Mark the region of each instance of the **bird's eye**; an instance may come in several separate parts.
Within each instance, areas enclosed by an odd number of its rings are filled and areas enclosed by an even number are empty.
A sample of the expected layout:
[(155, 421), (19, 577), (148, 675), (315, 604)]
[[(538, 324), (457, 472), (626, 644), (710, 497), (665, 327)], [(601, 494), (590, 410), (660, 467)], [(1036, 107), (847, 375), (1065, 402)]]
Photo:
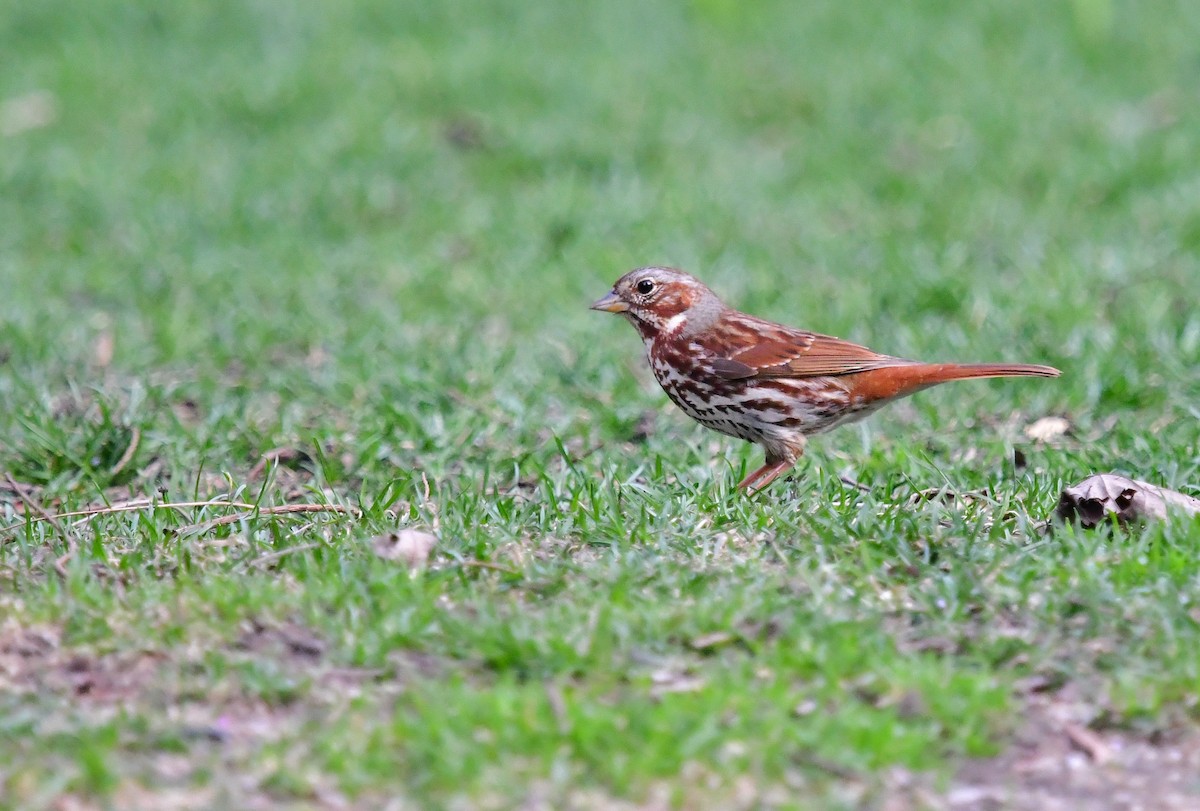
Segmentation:
[(640, 295), (648, 295), (655, 289), (655, 284), (652, 280), (644, 279), (637, 283), (636, 290)]

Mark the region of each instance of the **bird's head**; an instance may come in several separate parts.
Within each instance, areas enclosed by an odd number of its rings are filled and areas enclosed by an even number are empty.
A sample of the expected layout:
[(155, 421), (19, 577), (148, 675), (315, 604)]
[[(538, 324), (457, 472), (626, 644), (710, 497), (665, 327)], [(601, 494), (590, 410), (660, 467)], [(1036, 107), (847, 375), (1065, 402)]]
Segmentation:
[(657, 267), (646, 267), (633, 270), (618, 279), (609, 293), (591, 305), (591, 309), (620, 314), (632, 322), (644, 339), (651, 340), (663, 334), (685, 335), (711, 325), (724, 310), (724, 306), (713, 292), (692, 275), (676, 269)]

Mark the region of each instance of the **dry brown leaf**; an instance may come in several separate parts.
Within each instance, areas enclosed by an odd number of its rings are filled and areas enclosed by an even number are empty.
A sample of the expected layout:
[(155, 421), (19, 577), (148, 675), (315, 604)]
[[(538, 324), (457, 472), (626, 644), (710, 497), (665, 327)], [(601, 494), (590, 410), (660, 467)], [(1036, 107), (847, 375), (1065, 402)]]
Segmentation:
[(402, 562), (413, 568), (421, 567), (425, 564), (437, 541), (435, 535), (419, 530), (406, 528), (376, 536), (372, 541), (373, 552), (380, 558)]
[(1097, 474), (1063, 490), (1055, 516), (1063, 521), (1079, 523), (1083, 528), (1091, 529), (1108, 519), (1123, 524), (1164, 519), (1171, 510), (1200, 516), (1200, 500), (1178, 492), (1115, 474)]

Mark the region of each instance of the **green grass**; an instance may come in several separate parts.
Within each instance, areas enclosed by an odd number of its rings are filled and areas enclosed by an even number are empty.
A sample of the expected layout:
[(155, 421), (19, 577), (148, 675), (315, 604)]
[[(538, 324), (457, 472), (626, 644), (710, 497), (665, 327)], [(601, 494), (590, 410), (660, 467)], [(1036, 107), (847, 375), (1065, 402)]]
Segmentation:
[[(866, 804), (897, 765), (948, 780), (967, 759), (1001, 753), (1022, 724), (1029, 683), (1076, 687), (1092, 698), (1097, 725), (1148, 735), (1191, 726), (1200, 712), (1200, 525), (1182, 520), (1120, 534), (1039, 531), (1064, 485), (1109, 469), (1200, 495), (1200, 103), (1200, 13), (1191, 4), (936, 2), (858, 8), (837, 2), (471, 3), (79, 3), (0, 4), (0, 467), (54, 513), (135, 499), (337, 504), (360, 514), (257, 515), (219, 526), (220, 506), (36, 521), (9, 488), (0, 500), (0, 806), (39, 809), (64, 798), (125, 807), (223, 806), (374, 807), (397, 795), (420, 807), (612, 807), (617, 801), (688, 808)], [(1051, 362), (1063, 378), (948, 385), (815, 441), (793, 478), (750, 500), (732, 489), (761, 451), (708, 433), (671, 409), (645, 369), (638, 337), (619, 320), (585, 310), (627, 268), (655, 262), (687, 267), (742, 309), (914, 358)], [(439, 543), (423, 571), (374, 555), (371, 538), (400, 526), (433, 530)], [(1045, 415), (1066, 415), (1072, 432), (1046, 445), (1022, 430)], [(265, 452), (292, 452), (256, 471)]]

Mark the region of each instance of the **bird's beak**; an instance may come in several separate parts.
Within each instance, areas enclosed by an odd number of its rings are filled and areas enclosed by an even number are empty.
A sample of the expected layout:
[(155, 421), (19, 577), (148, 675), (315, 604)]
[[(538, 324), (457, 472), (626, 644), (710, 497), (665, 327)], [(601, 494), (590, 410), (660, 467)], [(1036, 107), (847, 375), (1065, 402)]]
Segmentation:
[(608, 294), (591, 304), (590, 309), (614, 313), (622, 313), (629, 310), (629, 305), (618, 297), (615, 291), (610, 291)]

